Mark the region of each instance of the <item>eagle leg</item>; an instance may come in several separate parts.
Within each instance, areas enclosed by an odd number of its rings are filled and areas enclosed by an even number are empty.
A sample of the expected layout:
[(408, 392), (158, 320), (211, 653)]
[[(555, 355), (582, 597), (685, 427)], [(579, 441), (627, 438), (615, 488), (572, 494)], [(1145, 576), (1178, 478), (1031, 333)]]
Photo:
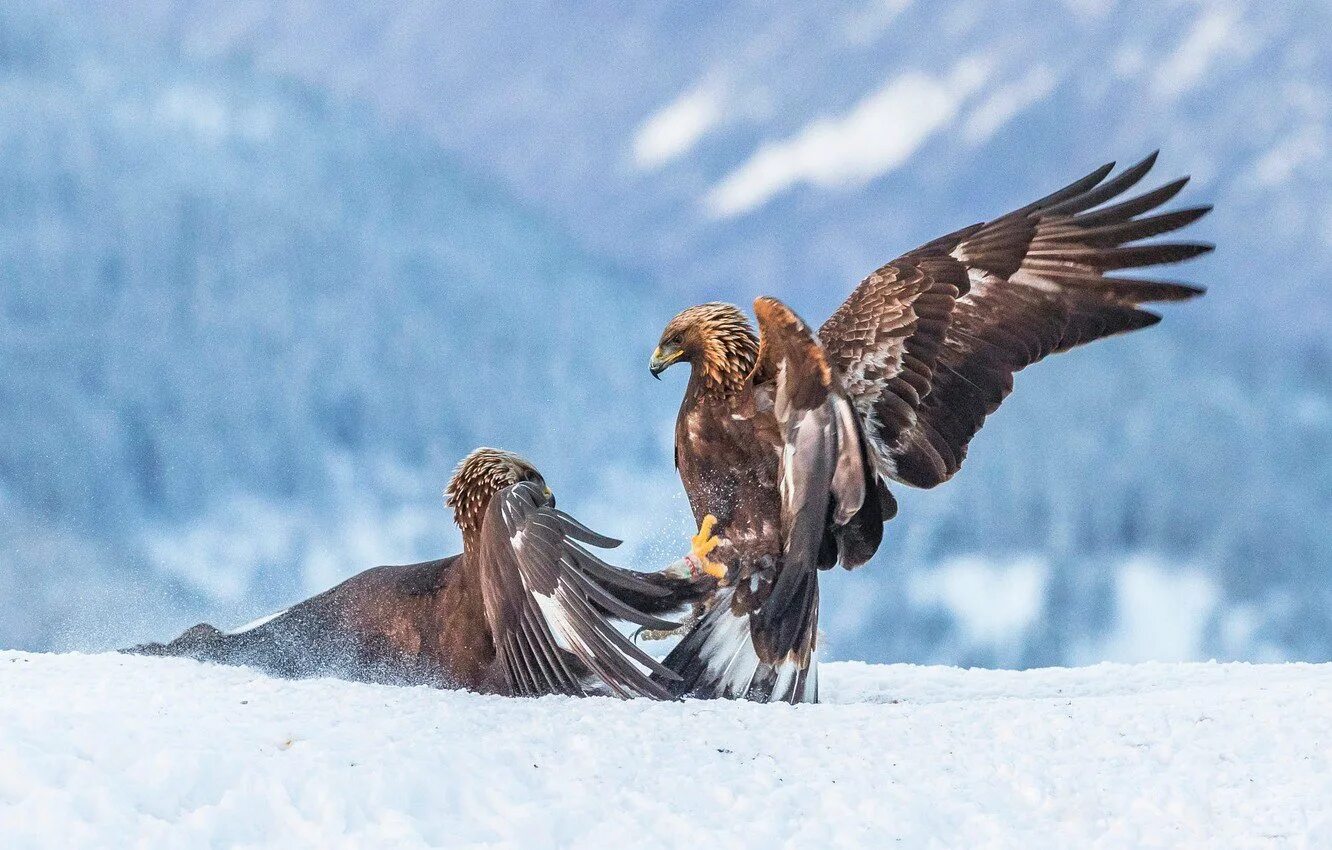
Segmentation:
[(678, 582), (683, 581), (693, 588), (693, 593), (687, 595), (692, 597), (692, 613), (674, 629), (659, 629), (639, 628), (632, 636), (634, 640), (660, 640), (686, 633), (710, 606), (717, 588), (725, 585), (728, 569), (725, 564), (712, 559), (707, 556), (725, 541), (712, 533), (717, 522), (716, 517), (710, 514), (705, 517), (698, 533), (691, 536), (691, 552), (669, 565), (657, 575)]
[(716, 517), (708, 513), (704, 518), (697, 534), (691, 538), (691, 558), (696, 560), (701, 570), (719, 581), (723, 581), (727, 574), (727, 568), (724, 564), (707, 557), (723, 540), (712, 533), (717, 521)]

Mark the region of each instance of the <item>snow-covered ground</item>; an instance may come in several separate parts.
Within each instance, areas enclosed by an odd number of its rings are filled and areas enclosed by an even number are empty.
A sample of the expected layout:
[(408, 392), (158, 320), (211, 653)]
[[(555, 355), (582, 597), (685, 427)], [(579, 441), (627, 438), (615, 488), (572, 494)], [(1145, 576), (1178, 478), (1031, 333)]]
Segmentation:
[(27, 847), (691, 847), (1332, 847), (1332, 665), (1149, 664), (1007, 672), (845, 663), (824, 665), (826, 705), (796, 707), (704, 702), (659, 703), (553, 697), (528, 701), (320, 680), (289, 681), (181, 660), (0, 652), (0, 835), (9, 850)]

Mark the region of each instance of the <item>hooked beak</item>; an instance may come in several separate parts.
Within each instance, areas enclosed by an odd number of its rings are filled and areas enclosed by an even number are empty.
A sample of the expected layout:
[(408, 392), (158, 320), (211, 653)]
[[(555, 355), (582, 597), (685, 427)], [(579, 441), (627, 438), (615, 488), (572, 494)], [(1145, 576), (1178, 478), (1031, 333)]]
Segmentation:
[(672, 348), (664, 349), (659, 346), (654, 352), (650, 361), (650, 373), (659, 380), (662, 372), (682, 358), (684, 352), (678, 348)]

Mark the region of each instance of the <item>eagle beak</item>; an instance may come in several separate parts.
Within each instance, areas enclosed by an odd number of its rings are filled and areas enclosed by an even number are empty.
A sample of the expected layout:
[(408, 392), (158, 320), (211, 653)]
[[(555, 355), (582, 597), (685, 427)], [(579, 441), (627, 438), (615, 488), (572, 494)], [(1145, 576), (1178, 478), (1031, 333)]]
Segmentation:
[(659, 346), (654, 352), (650, 361), (650, 373), (660, 381), (660, 374), (683, 357), (683, 351), (678, 348), (669, 348), (665, 350)]

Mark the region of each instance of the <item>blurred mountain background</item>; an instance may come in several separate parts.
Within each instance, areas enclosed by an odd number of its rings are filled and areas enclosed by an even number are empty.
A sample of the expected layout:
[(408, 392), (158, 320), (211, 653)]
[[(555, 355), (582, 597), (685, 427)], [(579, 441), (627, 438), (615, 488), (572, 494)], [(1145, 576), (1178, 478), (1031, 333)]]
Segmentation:
[(620, 562), (651, 569), (682, 553), (691, 522), (670, 462), (671, 425), (685, 376), (650, 381), (645, 363), (663, 323), (688, 303), (776, 294), (817, 323), (874, 267), (925, 240), (1029, 201), (1109, 160), (1164, 150), (1153, 181), (1195, 176), (1179, 203), (1217, 205), (1190, 235), (1218, 243), (1217, 253), (1176, 272), (1211, 289), (1151, 330), (1060, 356), (1021, 373), (1015, 393), (975, 440), (964, 471), (937, 491), (908, 493), (874, 564), (824, 582), (830, 657), (1007, 666), (1208, 658), (1332, 659), (1332, 300), (1325, 283), (1332, 275), (1332, 9), (1319, 3), (1068, 1), (1061, 4), (872, 0), (850, 3), (581, 4), (412, 2), (383, 8), (340, 0), (128, 0), (115, 4), (38, 1), (0, 6), (0, 611), (0, 647), (100, 648), (169, 634), (202, 619), (239, 623), (373, 564), (433, 557), (458, 545), (439, 494), (456, 460), (477, 444), (501, 445), (532, 457), (567, 505), (592, 526), (627, 539)]

